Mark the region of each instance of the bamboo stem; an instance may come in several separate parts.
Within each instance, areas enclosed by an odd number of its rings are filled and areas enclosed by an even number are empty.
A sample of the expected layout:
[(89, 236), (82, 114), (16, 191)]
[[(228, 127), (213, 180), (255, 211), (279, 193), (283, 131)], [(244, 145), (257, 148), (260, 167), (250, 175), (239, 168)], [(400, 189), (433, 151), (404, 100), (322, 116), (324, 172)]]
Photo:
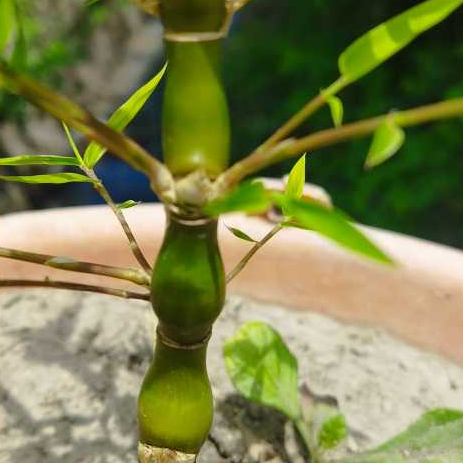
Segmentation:
[(35, 253), (0, 247), (0, 257), (28, 262), (62, 270), (105, 276), (118, 279), (126, 280), (138, 285), (148, 287), (150, 284), (150, 278), (138, 269), (115, 267), (99, 264), (84, 262), (79, 262), (69, 258)]
[(46, 287), (60, 289), (91, 292), (109, 295), (127, 299), (133, 299), (149, 301), (150, 295), (147, 293), (143, 294), (125, 290), (105, 287), (82, 284), (68, 282), (47, 280), (42, 281), (28, 280), (0, 279), (0, 289), (6, 287)]
[(241, 272), (250, 260), (262, 246), (263, 246), (283, 228), (281, 224), (277, 224), (265, 235), (263, 239), (256, 243), (244, 257), (240, 261), (230, 273), (226, 277), (226, 282), (227, 284)]
[(235, 164), (221, 175), (217, 181), (220, 191), (228, 189), (245, 177), (265, 167), (288, 158), (296, 156), (301, 153), (333, 145), (345, 141), (365, 136), (374, 132), (380, 124), (389, 119), (398, 125), (404, 127), (412, 126), (427, 122), (463, 115), (463, 97), (403, 111), (395, 112), (330, 129), (320, 131), (299, 139), (290, 139), (284, 140), (268, 151), (257, 151)]
[(96, 175), (93, 169), (89, 169), (82, 167), (86, 174), (96, 182), (93, 185), (95, 189), (111, 209), (119, 222), (129, 242), (130, 248), (134, 256), (146, 274), (147, 278), (151, 279), (151, 267), (140, 248), (134, 236), (132, 231), (127, 222), (123, 213), (113, 200), (107, 189)]

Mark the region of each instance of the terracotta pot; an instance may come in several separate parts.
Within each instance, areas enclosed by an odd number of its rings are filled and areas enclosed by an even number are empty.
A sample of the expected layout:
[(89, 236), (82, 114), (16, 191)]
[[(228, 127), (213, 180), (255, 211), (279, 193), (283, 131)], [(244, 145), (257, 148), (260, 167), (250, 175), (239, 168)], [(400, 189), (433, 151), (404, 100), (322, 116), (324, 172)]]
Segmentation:
[[(400, 264), (392, 269), (359, 258), (341, 249), (313, 233), (295, 229), (284, 230), (262, 249), (230, 286), (230, 291), (262, 300), (280, 303), (296, 310), (318, 311), (351, 323), (381, 326), (405, 340), (444, 355), (458, 362), (463, 362), (463, 252), (447, 247), (402, 235), (362, 226), (365, 232)], [(70, 257), (77, 259), (116, 265), (135, 266), (136, 262), (129, 251), (119, 225), (106, 206), (61, 209), (13, 214), (0, 217), (0, 246)], [(150, 204), (136, 207), (127, 211), (126, 215), (145, 254), (153, 261), (161, 243), (164, 224), (164, 212), (161, 205)], [(255, 238), (262, 237), (271, 226), (264, 218), (233, 214), (223, 218), (220, 230), (220, 240), (226, 266), (229, 271), (249, 248), (250, 244), (235, 238), (222, 223), (242, 229)], [(128, 287), (125, 283), (103, 277), (95, 277), (49, 269), (37, 265), (2, 259), (0, 263), (1, 278), (19, 278), (40, 279), (46, 276), (57, 279), (93, 283), (104, 283), (113, 287)]]

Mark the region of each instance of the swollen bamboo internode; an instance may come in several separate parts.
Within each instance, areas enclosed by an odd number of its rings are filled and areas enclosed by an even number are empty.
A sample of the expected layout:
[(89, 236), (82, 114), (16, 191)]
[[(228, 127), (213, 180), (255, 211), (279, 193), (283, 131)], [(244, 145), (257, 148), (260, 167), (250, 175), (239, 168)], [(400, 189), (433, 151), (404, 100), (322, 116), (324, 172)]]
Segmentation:
[(153, 270), (151, 298), (154, 310), (158, 318), (157, 337), (153, 361), (144, 379), (138, 402), (138, 423), (140, 442), (140, 459), (143, 463), (161, 461), (159, 456), (169, 449), (175, 457), (174, 462), (188, 455), (197, 454), (209, 432), (212, 421), (213, 407), (212, 393), (206, 369), (206, 350), (213, 323), (222, 310), (225, 294), (225, 275), (217, 240), (217, 223), (215, 219), (200, 217), (187, 217), (167, 209), (167, 224), (164, 240)]

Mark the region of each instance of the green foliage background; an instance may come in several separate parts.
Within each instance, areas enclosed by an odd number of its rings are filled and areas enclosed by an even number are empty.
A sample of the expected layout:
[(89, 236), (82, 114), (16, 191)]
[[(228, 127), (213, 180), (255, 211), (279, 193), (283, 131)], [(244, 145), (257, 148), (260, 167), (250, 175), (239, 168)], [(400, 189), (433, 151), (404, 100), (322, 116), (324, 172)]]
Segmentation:
[[(246, 154), (316, 93), (338, 78), (337, 57), (352, 41), (372, 27), (419, 2), (408, 0), (397, 1), (337, 0), (254, 0), (244, 9), (235, 23), (228, 43), (224, 74), (231, 104), (234, 142), (233, 149), (235, 159)], [(407, 130), (406, 144), (392, 160), (369, 172), (362, 170), (370, 139), (340, 145), (307, 156), (307, 179), (325, 187), (332, 196), (335, 203), (363, 223), (413, 235), (459, 247), (463, 247), (463, 123), (459, 119)], [(340, 94), (345, 106), (345, 122), (373, 116), (395, 108), (402, 109), (463, 95), (463, 12), (461, 8), (441, 25), (428, 32), (383, 66)], [(308, 133), (333, 125), (327, 108), (303, 126), (299, 133)], [(292, 161), (270, 170), (265, 173), (277, 176), (288, 173)]]

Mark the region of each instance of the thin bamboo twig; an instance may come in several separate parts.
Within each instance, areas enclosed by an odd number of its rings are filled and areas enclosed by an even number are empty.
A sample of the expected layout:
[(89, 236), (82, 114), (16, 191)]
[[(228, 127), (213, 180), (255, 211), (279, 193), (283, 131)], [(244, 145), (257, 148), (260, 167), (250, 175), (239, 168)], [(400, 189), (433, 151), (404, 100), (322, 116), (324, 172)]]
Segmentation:
[(69, 258), (35, 253), (0, 247), (0, 257), (10, 259), (24, 261), (62, 270), (105, 276), (118, 279), (126, 280), (141, 286), (149, 287), (150, 283), (149, 277), (143, 272), (137, 269), (115, 267), (99, 264), (84, 262), (80, 262)]
[(349, 140), (362, 137), (373, 133), (387, 118), (402, 127), (407, 127), (442, 119), (463, 115), (463, 97), (407, 110), (395, 112), (330, 129), (324, 130), (299, 139), (290, 139), (284, 140), (269, 150), (256, 152), (233, 165), (218, 178), (217, 183), (219, 191), (223, 192), (247, 176), (272, 164), (297, 155), (301, 153), (325, 147)]
[(96, 175), (93, 169), (89, 169), (82, 166), (82, 168), (89, 177), (96, 181), (93, 185), (95, 189), (111, 209), (119, 222), (129, 242), (130, 248), (134, 256), (141, 266), (149, 279), (151, 276), (152, 269), (136, 240), (130, 227), (127, 222), (123, 213), (113, 200), (107, 189)]
[(241, 272), (253, 256), (273, 237), (283, 228), (281, 224), (277, 224), (258, 242), (254, 244), (254, 245), (250, 250), (240, 261), (230, 273), (226, 277), (226, 282), (227, 284)]
[(115, 296), (127, 299), (133, 299), (149, 301), (150, 297), (149, 293), (144, 294), (120, 289), (110, 288), (90, 285), (67, 282), (60, 281), (44, 280), (42, 281), (26, 280), (0, 279), (0, 288), (11, 287), (45, 287), (59, 289), (91, 292)]

